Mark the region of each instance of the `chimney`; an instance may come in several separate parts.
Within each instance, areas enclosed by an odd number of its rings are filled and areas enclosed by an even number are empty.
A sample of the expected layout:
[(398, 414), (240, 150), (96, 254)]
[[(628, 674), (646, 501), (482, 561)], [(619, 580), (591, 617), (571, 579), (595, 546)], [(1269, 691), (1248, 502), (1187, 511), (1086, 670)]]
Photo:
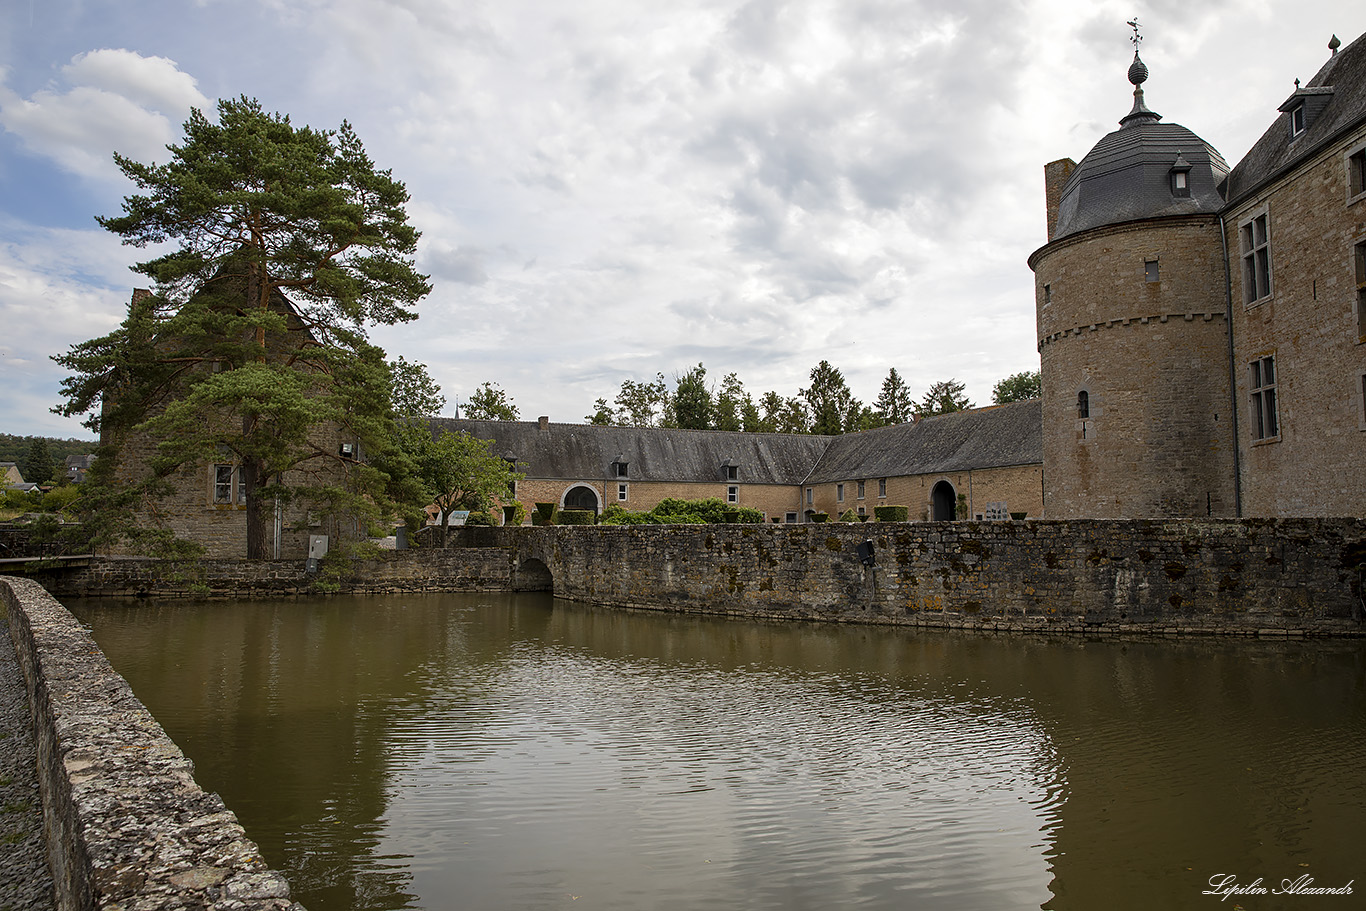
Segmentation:
[(1044, 166), (1045, 178), (1047, 230), (1048, 241), (1052, 241), (1058, 216), (1062, 188), (1070, 175), (1077, 166), (1076, 162), (1067, 157), (1049, 163)]
[(548, 416), (540, 416), (538, 419), (538, 426), (540, 431), (547, 431), (548, 429), (549, 420)]

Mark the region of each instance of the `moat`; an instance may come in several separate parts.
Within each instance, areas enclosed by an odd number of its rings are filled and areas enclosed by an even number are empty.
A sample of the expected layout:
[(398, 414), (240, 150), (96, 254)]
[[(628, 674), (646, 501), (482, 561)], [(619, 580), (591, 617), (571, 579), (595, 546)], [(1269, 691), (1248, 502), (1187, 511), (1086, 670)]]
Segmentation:
[(1366, 645), (1359, 641), (1049, 639), (799, 623), (771, 624), (597, 609), (540, 595), (445, 594), (226, 604), (68, 602), (139, 697), (194, 762), (199, 783), (222, 796), (308, 909), (786, 908), (1048, 909), (1353, 906), (1353, 898), (1268, 896), (1229, 899), (1206, 894), (1215, 875), (1279, 889), (1283, 879), (1366, 892), (1359, 824), (1366, 806)]

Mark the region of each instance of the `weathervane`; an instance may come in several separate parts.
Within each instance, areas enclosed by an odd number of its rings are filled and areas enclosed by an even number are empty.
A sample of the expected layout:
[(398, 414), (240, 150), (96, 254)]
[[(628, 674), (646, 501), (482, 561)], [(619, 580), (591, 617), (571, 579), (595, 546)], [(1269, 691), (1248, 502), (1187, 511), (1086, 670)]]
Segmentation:
[(1134, 44), (1136, 55), (1143, 38), (1139, 31), (1139, 24), (1138, 17), (1136, 16), (1125, 23), (1133, 29), (1133, 34), (1129, 40)]

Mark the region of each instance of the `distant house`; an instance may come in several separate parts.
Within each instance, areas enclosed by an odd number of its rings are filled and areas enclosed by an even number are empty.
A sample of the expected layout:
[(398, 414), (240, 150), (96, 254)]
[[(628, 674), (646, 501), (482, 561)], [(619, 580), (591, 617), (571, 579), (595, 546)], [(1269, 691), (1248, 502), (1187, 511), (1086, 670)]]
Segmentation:
[(78, 454), (67, 456), (65, 460), (65, 477), (71, 483), (83, 483), (89, 470), (93, 465), (95, 458), (94, 454)]
[(648, 511), (666, 497), (715, 498), (761, 511), (769, 522), (804, 523), (820, 512), (835, 518), (847, 512), (872, 517), (875, 505), (906, 505), (911, 520), (946, 520), (961, 517), (1005, 520), (1011, 512), (1037, 516), (1043, 512), (1040, 404), (1038, 400), (961, 412), (843, 436), (768, 434), (551, 423), (546, 417), (534, 423), (433, 419), (433, 431), (464, 432), (493, 442), (492, 452), (514, 464), (525, 476), (512, 493), (531, 513), (537, 501), (598, 512), (613, 504), (635, 511)]
[(4, 489), (16, 489), (25, 491), (33, 489), (38, 485), (24, 481), (16, 462), (0, 462), (0, 486)]

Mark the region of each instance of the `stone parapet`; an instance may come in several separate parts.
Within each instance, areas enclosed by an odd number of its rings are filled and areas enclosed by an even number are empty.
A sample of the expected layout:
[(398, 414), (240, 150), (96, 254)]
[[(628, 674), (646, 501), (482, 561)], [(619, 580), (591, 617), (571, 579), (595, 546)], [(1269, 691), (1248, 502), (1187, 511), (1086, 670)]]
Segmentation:
[(221, 911), (302, 911), (302, 906), (291, 901), (288, 883), (268, 866), (219, 796), (204, 792), (192, 779), (192, 766), (106, 660), (84, 628), (34, 581), (0, 576), (0, 589), (34, 714), (45, 827), (58, 907), (64, 911), (96, 909), (209, 909)]

